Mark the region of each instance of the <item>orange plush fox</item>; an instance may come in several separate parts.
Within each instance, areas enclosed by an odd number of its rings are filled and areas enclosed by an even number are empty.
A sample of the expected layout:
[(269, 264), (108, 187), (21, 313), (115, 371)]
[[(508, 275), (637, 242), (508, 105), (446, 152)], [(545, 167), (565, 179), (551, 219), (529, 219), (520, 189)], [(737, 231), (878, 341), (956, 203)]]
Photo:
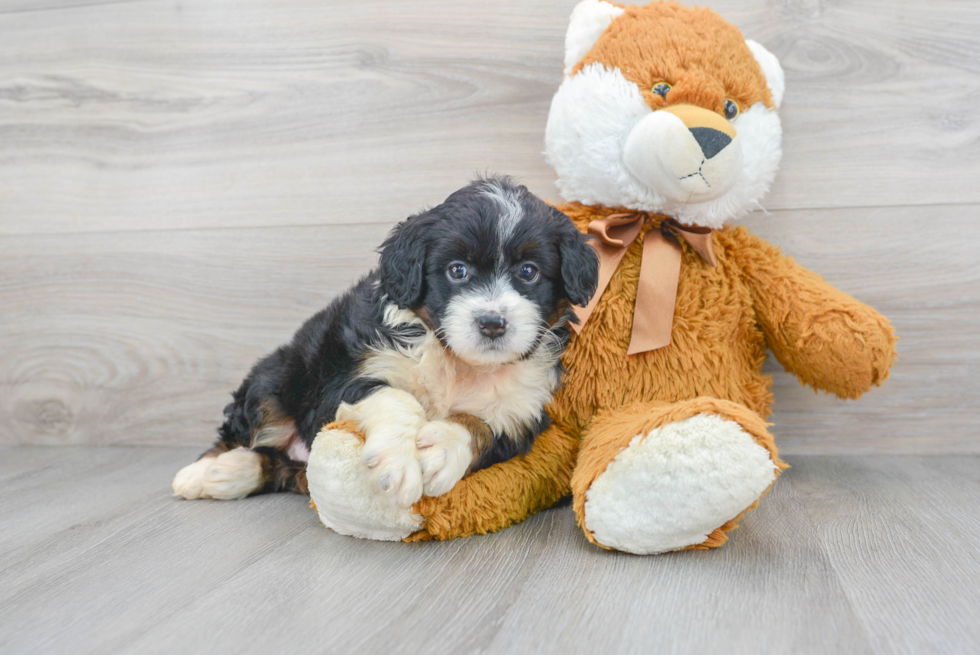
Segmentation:
[[(600, 291), (580, 314), (579, 332), (563, 360), (569, 373), (550, 410), (552, 424), (526, 455), (466, 477), (442, 498), (423, 498), (413, 509), (399, 510), (364, 503), (346, 509), (349, 522), (370, 524), (374, 538), (445, 539), (502, 529), (573, 494), (575, 515), (587, 539), (603, 547), (642, 554), (720, 546), (745, 512), (755, 507), (783, 468), (766, 422), (772, 400), (770, 378), (761, 373), (767, 349), (802, 382), (852, 400), (886, 379), (895, 356), (895, 337), (888, 321), (874, 310), (831, 286), (743, 228), (726, 225), (758, 206), (776, 172), (781, 152), (778, 110), (783, 94), (783, 74), (776, 57), (711, 11), (660, 1), (641, 7), (586, 0), (574, 9), (566, 38), (564, 80), (553, 101), (546, 131), (546, 155), (558, 174), (558, 188), (568, 203), (560, 207), (581, 230), (595, 234), (602, 264)], [(311, 490), (316, 457), (356, 457), (357, 440), (343, 436), (355, 426), (327, 426), (311, 458)], [(347, 482), (353, 497), (359, 473), (353, 463), (317, 504), (344, 504)]]

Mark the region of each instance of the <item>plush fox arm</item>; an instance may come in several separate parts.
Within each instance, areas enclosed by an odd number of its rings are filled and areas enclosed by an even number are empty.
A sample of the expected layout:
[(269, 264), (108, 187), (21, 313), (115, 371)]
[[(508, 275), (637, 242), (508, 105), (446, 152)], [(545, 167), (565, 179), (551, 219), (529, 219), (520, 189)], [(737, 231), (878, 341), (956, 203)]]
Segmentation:
[(880, 385), (888, 376), (895, 357), (896, 336), (890, 322), (875, 310), (828, 284), (819, 276), (798, 265), (790, 258), (783, 256), (776, 247), (752, 235), (743, 228), (738, 228), (733, 235), (740, 244), (735, 248), (751, 290), (755, 312), (770, 348), (780, 363), (804, 383), (833, 393), (842, 398), (856, 399), (873, 386)]
[(570, 494), (570, 482), (578, 446), (578, 442), (563, 430), (554, 424), (538, 437), (528, 453), (479, 471), (463, 479), (447, 494), (436, 498), (424, 497), (414, 506), (415, 512), (424, 518), (424, 528), (408, 537), (405, 541), (442, 540), (496, 531), (524, 520), (533, 514), (551, 506), (564, 496)]

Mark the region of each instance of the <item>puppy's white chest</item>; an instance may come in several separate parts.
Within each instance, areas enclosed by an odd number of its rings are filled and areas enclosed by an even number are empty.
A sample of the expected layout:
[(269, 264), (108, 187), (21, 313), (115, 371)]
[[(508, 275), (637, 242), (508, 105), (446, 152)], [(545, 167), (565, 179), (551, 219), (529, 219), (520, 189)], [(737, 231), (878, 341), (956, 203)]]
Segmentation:
[(537, 421), (557, 386), (559, 378), (552, 358), (534, 357), (510, 364), (493, 367), (473, 367), (448, 354), (436, 338), (431, 335), (416, 347), (405, 351), (387, 350), (371, 355), (362, 368), (362, 373), (383, 380), (389, 385), (410, 392), (423, 405), (430, 420), (441, 419), (456, 413), (466, 413), (481, 419), (497, 434), (514, 433)]

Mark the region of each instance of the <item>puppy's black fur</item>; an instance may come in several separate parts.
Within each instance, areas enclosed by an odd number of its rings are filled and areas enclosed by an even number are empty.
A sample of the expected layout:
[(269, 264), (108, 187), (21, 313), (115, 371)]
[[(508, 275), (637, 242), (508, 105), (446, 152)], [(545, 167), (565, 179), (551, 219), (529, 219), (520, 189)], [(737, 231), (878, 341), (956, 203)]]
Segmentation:
[[(263, 485), (252, 493), (279, 491), (307, 492), (303, 464), (286, 454), (307, 451), (320, 428), (333, 420), (341, 402), (355, 404), (387, 383), (359, 373), (365, 358), (381, 349), (408, 348), (432, 330), (447, 348), (452, 340), (444, 325), (450, 304), (462, 293), (477, 293), (481, 287), (505, 283), (537, 308), (541, 334), (519, 357), (529, 357), (538, 347), (564, 348), (569, 337), (568, 322), (574, 320), (569, 304), (585, 305), (597, 288), (597, 255), (565, 215), (506, 178), (494, 177), (475, 181), (447, 198), (444, 203), (407, 219), (393, 229), (381, 247), (379, 267), (303, 324), (290, 342), (259, 361), (232, 396), (216, 445), (203, 456), (213, 455), (239, 447), (251, 448), (262, 457)], [(481, 449), (477, 469), (525, 452), (548, 423), (543, 408), (521, 435), (496, 435)], [(423, 321), (392, 324), (385, 317), (392, 305), (412, 311)], [(462, 283), (446, 274), (453, 262), (465, 262), (468, 276)], [(529, 261), (539, 274), (532, 284), (523, 279)], [(519, 211), (492, 195), (519, 203)], [(505, 219), (514, 222), (509, 233), (500, 226)], [(504, 214), (519, 212), (519, 221)]]

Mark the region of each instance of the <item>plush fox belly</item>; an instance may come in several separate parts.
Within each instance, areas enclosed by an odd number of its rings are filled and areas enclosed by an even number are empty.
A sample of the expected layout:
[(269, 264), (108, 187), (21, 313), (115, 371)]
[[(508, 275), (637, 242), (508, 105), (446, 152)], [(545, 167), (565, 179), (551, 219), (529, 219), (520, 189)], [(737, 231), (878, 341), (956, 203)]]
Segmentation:
[[(646, 224), (619, 264), (616, 272), (578, 337), (573, 340), (563, 360), (569, 374), (550, 411), (564, 418), (571, 429), (583, 429), (600, 409), (647, 401), (675, 402), (687, 398), (709, 395), (743, 404), (765, 418), (772, 400), (770, 377), (760, 371), (766, 356), (766, 338), (756, 319), (751, 292), (735, 254), (746, 244), (746, 231), (728, 228), (714, 232), (714, 248), (718, 265), (710, 266), (684, 242), (670, 345), (662, 348), (627, 356), (641, 265), (643, 238), (647, 230), (659, 229), (663, 216), (647, 215)], [(574, 203), (560, 207), (584, 233), (591, 221), (612, 214), (617, 210)], [(578, 375), (578, 371), (593, 371), (593, 375)]]

